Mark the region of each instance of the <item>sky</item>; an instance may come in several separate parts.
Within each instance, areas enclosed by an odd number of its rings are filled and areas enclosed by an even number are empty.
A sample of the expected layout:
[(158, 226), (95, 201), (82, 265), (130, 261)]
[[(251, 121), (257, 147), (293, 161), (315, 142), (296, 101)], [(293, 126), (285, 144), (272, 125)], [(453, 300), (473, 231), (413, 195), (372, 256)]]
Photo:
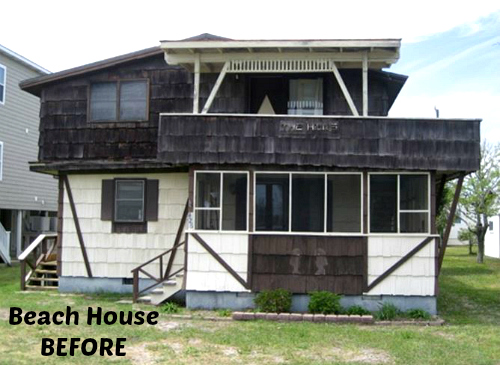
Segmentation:
[(483, 118), (482, 136), (493, 142), (500, 142), (500, 1), (487, 1), (477, 0), (470, 2), (423, 0), (419, 1), (387, 0), (382, 2), (368, 1), (298, 1), (292, 0), (212, 1), (131, 1), (89, 0), (84, 2), (40, 0), (36, 1), (2, 0), (2, 28), (0, 44), (16, 52), (49, 70), (54, 72), (157, 45), (160, 40), (177, 40), (206, 32), (235, 39), (326, 39), (349, 38), (402, 38), (401, 58), (389, 71), (409, 75), (408, 80), (390, 112), (390, 116), (421, 117), (435, 117), (435, 106), (443, 117)]

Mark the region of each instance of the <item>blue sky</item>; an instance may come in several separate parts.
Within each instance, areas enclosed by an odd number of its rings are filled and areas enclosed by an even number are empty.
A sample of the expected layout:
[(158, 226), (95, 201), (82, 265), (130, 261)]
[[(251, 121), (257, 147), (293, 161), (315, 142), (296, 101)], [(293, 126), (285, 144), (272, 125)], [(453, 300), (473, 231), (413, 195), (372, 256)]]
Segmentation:
[(482, 135), (492, 141), (500, 141), (500, 1), (484, 0), (469, 2), (422, 0), (415, 2), (404, 2), (400, 0), (386, 0), (382, 3), (369, 0), (341, 1), (321, 0), (255, 0), (243, 2), (232, 0), (191, 1), (143, 0), (139, 8), (136, 0), (87, 0), (85, 4), (63, 0), (2, 0), (2, 28), (8, 30), (0, 35), (0, 44), (52, 71), (58, 71), (153, 46), (163, 39), (180, 39), (206, 32), (237, 39), (325, 39), (348, 38), (402, 38), (401, 58), (389, 71), (409, 75), (408, 80), (391, 111), (390, 116), (421, 117), (435, 117), (434, 106), (438, 108), (442, 117), (483, 118)]
[(453, 28), (445, 32), (435, 34), (415, 42), (403, 43), (400, 61), (389, 70), (409, 76), (406, 84), (391, 111), (390, 116), (412, 116), (435, 117), (434, 107), (440, 109), (440, 117), (483, 118), (482, 129), (482, 137), (491, 141), (500, 142), (500, 11), (487, 16)]

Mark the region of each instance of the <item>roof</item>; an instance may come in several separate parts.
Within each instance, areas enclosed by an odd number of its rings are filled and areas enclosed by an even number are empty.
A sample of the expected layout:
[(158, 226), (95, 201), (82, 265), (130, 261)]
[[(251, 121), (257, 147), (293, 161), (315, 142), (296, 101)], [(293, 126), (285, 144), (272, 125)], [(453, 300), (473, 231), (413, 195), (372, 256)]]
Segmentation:
[(44, 74), (48, 74), (51, 72), (50, 71), (42, 67), (30, 60), (20, 55), (4, 46), (0, 45), (0, 53), (2, 53), (30, 68), (40, 73)]
[(22, 89), (38, 96), (42, 85), (55, 81), (84, 74), (90, 72), (98, 71), (110, 67), (136, 60), (156, 55), (160, 55), (164, 52), (158, 47), (152, 47), (142, 50), (110, 58), (92, 63), (62, 71), (22, 81), (20, 84), (21, 89)]

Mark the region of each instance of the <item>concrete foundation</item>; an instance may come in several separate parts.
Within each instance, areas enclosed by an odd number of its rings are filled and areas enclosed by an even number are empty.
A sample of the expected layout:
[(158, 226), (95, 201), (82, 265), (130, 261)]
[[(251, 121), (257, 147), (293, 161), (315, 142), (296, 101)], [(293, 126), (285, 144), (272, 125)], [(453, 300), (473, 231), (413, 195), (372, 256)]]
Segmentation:
[[(343, 296), (341, 299), (341, 307), (348, 308), (355, 305), (360, 306), (372, 312), (380, 309), (384, 303), (391, 303), (401, 310), (406, 311), (410, 309), (421, 309), (433, 315), (437, 314), (437, 308), (436, 297), (425, 296)], [(192, 309), (216, 309), (221, 308), (235, 310), (253, 309), (255, 307), (254, 303), (255, 293), (213, 292), (187, 291), (186, 294), (186, 307)], [(309, 301), (309, 295), (295, 294), (292, 299), (292, 312), (307, 312), (307, 308)]]
[[(71, 292), (74, 293), (116, 293), (131, 294), (133, 291), (133, 284), (123, 284), (123, 278), (104, 278), (70, 277), (63, 277), (65, 276), (59, 278), (59, 291), (65, 293)], [(154, 283), (154, 281), (149, 279), (140, 279), (139, 284), (140, 291), (141, 289), (146, 288)]]

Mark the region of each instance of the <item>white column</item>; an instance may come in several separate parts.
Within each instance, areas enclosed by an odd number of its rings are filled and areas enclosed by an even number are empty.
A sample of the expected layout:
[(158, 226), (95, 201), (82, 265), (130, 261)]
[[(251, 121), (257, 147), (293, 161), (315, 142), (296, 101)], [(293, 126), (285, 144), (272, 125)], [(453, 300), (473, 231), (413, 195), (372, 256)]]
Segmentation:
[(368, 55), (366, 51), (363, 56), (362, 69), (362, 79), (363, 99), (363, 116), (368, 116)]
[(199, 54), (198, 54), (194, 64), (194, 80), (193, 101), (193, 113), (198, 115), (199, 111), (199, 98), (200, 76), (200, 59)]
[(17, 210), (16, 213), (16, 234), (15, 238), (16, 246), (16, 257), (18, 257), (22, 252), (22, 217), (23, 215), (21, 210)]

